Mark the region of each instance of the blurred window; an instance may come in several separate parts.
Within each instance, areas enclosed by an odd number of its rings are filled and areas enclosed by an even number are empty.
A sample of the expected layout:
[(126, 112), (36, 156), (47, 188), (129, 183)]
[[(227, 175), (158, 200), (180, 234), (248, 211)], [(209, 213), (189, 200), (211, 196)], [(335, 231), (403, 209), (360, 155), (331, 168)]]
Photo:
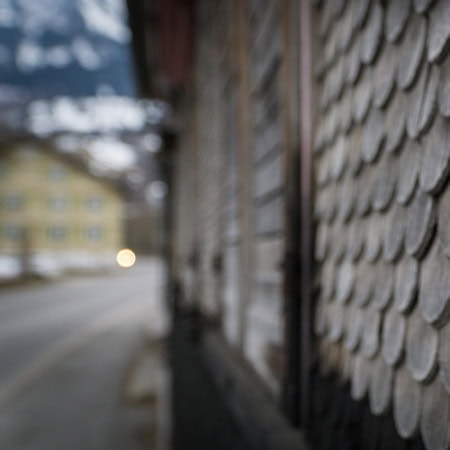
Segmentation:
[(49, 172), (49, 176), (50, 180), (55, 181), (61, 181), (67, 178), (67, 172), (65, 168), (60, 165), (55, 165), (50, 168)]
[(23, 235), (23, 229), (21, 226), (17, 225), (5, 225), (3, 229), (3, 233), (6, 239), (12, 241), (17, 241), (21, 239)]
[(31, 161), (35, 159), (37, 155), (37, 153), (35, 149), (31, 147), (23, 147), (19, 149), (17, 153), (20, 159), (28, 161)]
[(96, 211), (101, 209), (103, 206), (103, 200), (101, 197), (97, 196), (90, 196), (86, 201), (86, 205), (88, 210), (92, 211)]
[(55, 241), (61, 241), (65, 240), (67, 233), (67, 231), (65, 227), (61, 226), (50, 226), (47, 231), (48, 237), (50, 240)]
[(22, 196), (18, 194), (7, 194), (4, 198), (4, 205), (5, 209), (10, 210), (17, 210), (22, 208), (24, 204), (24, 200)]
[(85, 236), (86, 240), (91, 241), (97, 241), (101, 240), (103, 233), (101, 227), (97, 226), (90, 226), (85, 229)]
[(63, 197), (51, 197), (48, 202), (50, 209), (58, 211), (66, 209), (68, 202), (67, 198)]

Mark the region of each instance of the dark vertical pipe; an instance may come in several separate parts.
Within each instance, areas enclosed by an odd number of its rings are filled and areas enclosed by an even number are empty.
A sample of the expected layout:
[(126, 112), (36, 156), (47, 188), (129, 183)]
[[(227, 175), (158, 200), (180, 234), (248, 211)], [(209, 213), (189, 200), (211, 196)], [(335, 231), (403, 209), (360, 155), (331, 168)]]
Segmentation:
[(284, 304), (286, 356), (286, 369), (283, 387), (282, 405), (286, 415), (293, 425), (299, 425), (300, 371), (300, 292), (298, 279), (299, 269), (299, 251), (300, 247), (299, 232), (299, 193), (300, 189), (299, 180), (299, 89), (298, 83), (299, 41), (297, 32), (298, 28), (298, 2), (294, 0), (283, 0), (283, 7), (284, 51), (283, 60), (283, 91), (285, 134), (285, 241), (284, 268)]
[(301, 304), (300, 313), (301, 339), (300, 410), (301, 425), (306, 429), (309, 423), (311, 399), (310, 398), (312, 351), (311, 323), (312, 317), (312, 293), (313, 263), (312, 252), (313, 232), (312, 209), (312, 82), (312, 56), (310, 0), (300, 0), (300, 24), (299, 28), (300, 34), (300, 95), (300, 276)]
[(298, 282), (298, 276), (300, 268), (299, 252), (300, 242), (298, 230), (299, 230), (299, 190), (295, 188), (299, 185), (298, 168), (299, 161), (298, 153), (291, 154), (288, 163), (292, 165), (289, 171), (286, 203), (286, 207), (289, 212), (286, 216), (286, 229), (285, 272), (284, 276), (285, 282), (284, 290), (286, 310), (286, 319), (287, 369), (284, 391), (283, 405), (290, 422), (295, 425), (299, 425), (300, 415), (299, 405), (300, 395), (300, 344), (301, 340), (300, 331), (300, 286)]

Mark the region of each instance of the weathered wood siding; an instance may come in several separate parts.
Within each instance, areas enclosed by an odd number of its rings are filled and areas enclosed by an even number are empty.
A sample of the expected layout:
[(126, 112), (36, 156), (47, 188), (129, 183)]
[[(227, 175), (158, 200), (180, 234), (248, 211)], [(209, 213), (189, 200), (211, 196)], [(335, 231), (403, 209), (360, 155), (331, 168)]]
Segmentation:
[[(186, 126), (180, 138), (180, 147), (175, 160), (176, 172), (175, 227), (177, 231), (176, 260), (185, 291), (195, 294), (203, 312), (212, 317), (220, 317), (227, 340), (239, 349), (265, 381), (274, 394), (280, 393), (284, 367), (284, 308), (282, 294), (283, 235), (285, 215), (284, 189), (285, 157), (283, 134), (284, 130), (284, 108), (281, 72), (283, 57), (281, 7), (277, 2), (205, 1), (198, 2), (195, 65), (186, 110)], [(193, 255), (197, 255), (199, 263), (190, 264)]]
[(407, 448), (446, 449), (450, 447), (449, 319), (450, 283), (449, 223), (450, 191), (448, 180), (450, 161), (449, 81), (450, 1), (393, 0), (388, 2), (363, 0), (335, 1), (314, 1), (315, 104), (316, 108), (314, 156), (316, 192), (314, 213), (316, 226), (315, 259), (318, 266), (315, 328), (319, 386), (333, 374), (338, 377), (340, 386), (348, 385), (353, 399), (359, 404), (368, 404), (372, 415), (381, 418), (365, 429), (366, 433), (349, 432), (356, 427), (362, 430), (366, 415), (352, 415), (342, 396), (330, 395), (335, 401), (327, 411), (320, 408), (326, 394), (317, 393), (313, 419), (318, 422), (335, 413), (335, 436), (342, 438), (344, 428), (361, 448)]
[(253, 229), (252, 242), (251, 293), (247, 310), (246, 325), (245, 353), (259, 371), (271, 385), (274, 390), (278, 390), (282, 371), (280, 356), (283, 343), (283, 310), (281, 265), (283, 256), (284, 206), (284, 172), (285, 157), (283, 143), (283, 106), (281, 76), (281, 67), (283, 54), (282, 43), (282, 10), (280, 2), (266, 1), (251, 1), (248, 6), (247, 14), (249, 75), (249, 88), (251, 119), (251, 145), (249, 167), (251, 181), (249, 202), (247, 206), (250, 210)]

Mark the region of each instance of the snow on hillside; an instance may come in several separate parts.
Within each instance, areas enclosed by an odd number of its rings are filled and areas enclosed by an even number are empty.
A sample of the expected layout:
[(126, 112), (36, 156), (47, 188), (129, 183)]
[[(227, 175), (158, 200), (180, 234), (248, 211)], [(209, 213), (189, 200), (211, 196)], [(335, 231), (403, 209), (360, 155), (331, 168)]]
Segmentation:
[(126, 8), (123, 0), (0, 0), (0, 85), (14, 85), (27, 89), (36, 97), (45, 98), (64, 95), (83, 96), (95, 95), (100, 88), (119, 95), (133, 95), (134, 91), (130, 51), (130, 31), (127, 25)]

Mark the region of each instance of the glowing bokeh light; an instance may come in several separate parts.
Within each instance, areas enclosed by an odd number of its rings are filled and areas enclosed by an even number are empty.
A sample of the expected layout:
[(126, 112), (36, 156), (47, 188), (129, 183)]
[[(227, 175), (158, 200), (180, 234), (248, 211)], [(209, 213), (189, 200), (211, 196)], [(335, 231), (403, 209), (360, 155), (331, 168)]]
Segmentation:
[(116, 260), (118, 265), (123, 268), (129, 268), (133, 266), (135, 264), (136, 260), (136, 256), (134, 252), (131, 250), (126, 248), (121, 250), (117, 253)]

